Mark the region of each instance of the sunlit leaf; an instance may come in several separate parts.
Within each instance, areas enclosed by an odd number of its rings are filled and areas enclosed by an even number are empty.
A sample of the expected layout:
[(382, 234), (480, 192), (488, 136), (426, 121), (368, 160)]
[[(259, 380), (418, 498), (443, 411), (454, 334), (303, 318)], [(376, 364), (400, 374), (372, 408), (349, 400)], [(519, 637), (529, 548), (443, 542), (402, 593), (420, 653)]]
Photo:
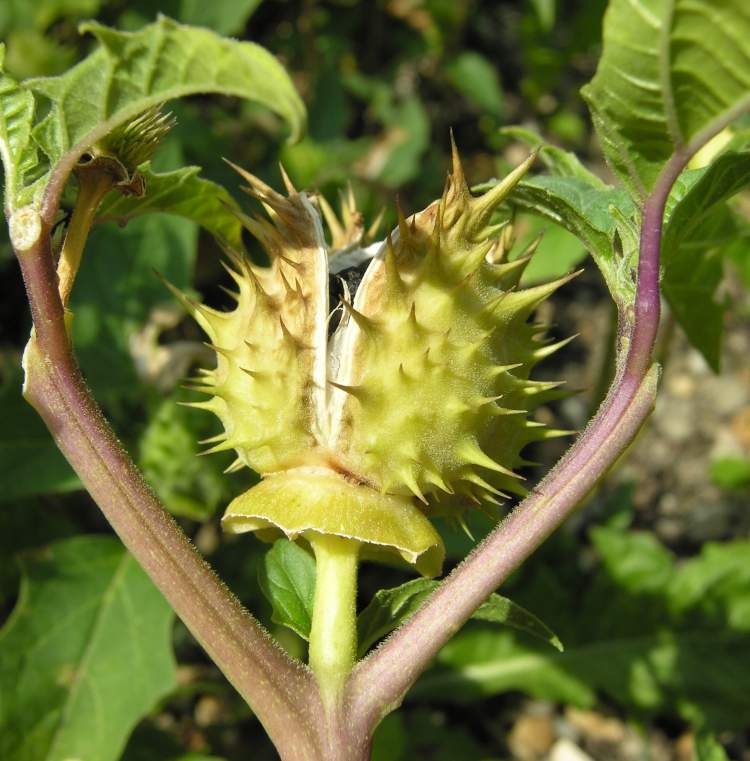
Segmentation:
[(676, 150), (697, 148), (734, 118), (750, 108), (750, 10), (745, 0), (611, 0), (605, 17), (603, 53), (595, 77), (582, 91), (588, 104), (607, 160), (636, 198), (643, 198), (649, 193), (664, 165)]
[[(120, 32), (92, 21), (81, 25), (81, 31), (93, 34), (99, 44), (87, 58), (61, 76), (28, 80), (21, 85), (27, 98), (31, 92), (37, 101), (37, 112), (46, 114), (34, 125), (33, 134), (36, 143), (47, 158), (46, 170), (35, 183), (17, 183), (12, 199), (17, 206), (39, 198), (49, 179), (48, 172), (64, 159), (69, 170), (83, 152), (114, 129), (151, 107), (172, 99), (200, 93), (218, 93), (257, 101), (274, 111), (288, 123), (295, 137), (303, 128), (305, 117), (304, 107), (284, 69), (269, 52), (255, 44), (223, 38), (208, 29), (185, 26), (160, 15), (157, 21), (136, 32)], [(6, 162), (6, 172), (18, 174), (19, 167), (35, 165), (34, 148), (28, 146), (12, 154)]]

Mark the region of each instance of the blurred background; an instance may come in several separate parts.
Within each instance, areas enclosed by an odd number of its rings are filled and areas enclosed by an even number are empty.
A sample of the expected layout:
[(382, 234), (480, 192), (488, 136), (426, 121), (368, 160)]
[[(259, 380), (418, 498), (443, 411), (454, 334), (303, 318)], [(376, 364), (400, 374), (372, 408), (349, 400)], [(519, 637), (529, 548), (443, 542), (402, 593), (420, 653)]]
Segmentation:
[[(398, 712), (385, 721), (376, 740), (375, 759), (570, 761), (689, 761), (698, 727), (712, 728), (730, 758), (750, 760), (750, 510), (750, 328), (750, 242), (741, 236), (721, 248), (726, 270), (719, 297), (727, 303), (721, 374), (714, 374), (667, 316), (658, 351), (666, 369), (658, 411), (628, 455), (583, 507), (501, 591), (543, 618), (567, 646), (562, 655), (517, 633), (470, 623), (444, 651)], [(6, 40), (6, 70), (17, 79), (61, 73), (87, 53), (91, 39), (77, 36), (77, 22), (91, 17), (122, 29), (138, 29), (158, 13), (259, 43), (281, 58), (309, 109), (309, 131), (298, 144), (285, 143), (283, 127), (269, 111), (215, 96), (169, 104), (178, 121), (153, 160), (160, 171), (193, 164), (245, 203), (224, 156), (280, 187), (279, 160), (298, 187), (320, 190), (333, 204), (348, 181), (367, 220), (386, 210), (384, 230), (393, 226), (396, 195), (407, 214), (423, 208), (443, 190), (452, 128), (471, 184), (501, 176), (528, 153), (503, 127), (522, 124), (576, 154), (592, 170), (609, 181), (578, 89), (593, 76), (600, 49), (603, 0), (540, 0), (379, 0), (369, 3), (262, 0), (129, 0), (4, 0), (0, 6), (0, 39)], [(200, 334), (166, 292), (153, 270), (220, 307), (229, 305), (219, 286), (228, 285), (216, 243), (187, 220), (152, 214), (121, 226), (106, 220), (95, 227), (73, 297), (76, 350), (93, 391), (156, 491), (230, 586), (297, 655), (304, 653), (302, 640), (273, 624), (256, 579), (267, 546), (247, 537), (224, 539), (217, 524), (224, 505), (253, 481), (248, 472), (223, 476), (231, 457), (197, 458), (198, 440), (217, 432), (211, 416), (175, 404), (191, 398), (179, 385), (194, 367), (211, 361)], [(109, 533), (108, 527), (20, 394), (20, 355), (30, 327), (20, 275), (7, 241), (1, 238), (0, 257), (0, 622), (18, 601), (18, 557), (54, 540), (82, 533)], [(540, 411), (540, 419), (575, 431), (583, 427), (603, 394), (609, 377), (614, 314), (598, 272), (575, 237), (522, 215), (515, 224), (519, 247), (543, 230), (545, 236), (526, 282), (544, 280), (582, 264), (585, 272), (542, 309), (555, 337), (580, 336), (539, 369), (539, 378), (563, 379), (580, 393)], [(122, 758), (129, 761), (274, 759), (275, 755), (257, 722), (178, 621), (174, 631), (179, 687), (134, 732)], [(360, 600), (408, 578), (397, 568), (365, 567)], [(456, 563), (474, 544), (465, 534), (444, 528), (451, 562)], [(566, 442), (553, 442), (531, 453), (543, 466), (526, 474), (533, 480), (558, 457)], [(750, 215), (750, 196), (736, 200), (736, 211)], [(476, 519), (471, 532), (479, 539), (490, 527)]]

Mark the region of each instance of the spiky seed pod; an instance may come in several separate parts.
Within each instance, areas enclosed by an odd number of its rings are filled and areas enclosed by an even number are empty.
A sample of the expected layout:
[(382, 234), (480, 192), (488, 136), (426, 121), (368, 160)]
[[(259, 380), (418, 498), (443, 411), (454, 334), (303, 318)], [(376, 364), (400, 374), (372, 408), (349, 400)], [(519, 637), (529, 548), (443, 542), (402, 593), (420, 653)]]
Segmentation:
[[(244, 223), (264, 247), (272, 263), (263, 269), (230, 251), (230, 273), (237, 284), (237, 308), (225, 314), (186, 301), (187, 307), (207, 332), (217, 353), (217, 368), (199, 381), (212, 398), (196, 405), (217, 413), (226, 431), (211, 451), (235, 449), (239, 460), (268, 478), (230, 504), (223, 524), (231, 530), (280, 529), (292, 537), (311, 531), (340, 534), (398, 553), (427, 574), (438, 573), (443, 546), (424, 516), (443, 511), (459, 517), (468, 506), (492, 503), (524, 488), (515, 469), (522, 464), (521, 450), (531, 441), (557, 434), (529, 419), (530, 412), (556, 394), (556, 384), (534, 382), (528, 377), (535, 364), (560, 346), (543, 344), (529, 318), (538, 304), (571, 277), (524, 290), (518, 284), (536, 244), (513, 261), (507, 258), (512, 232), (490, 223), (493, 212), (531, 165), (532, 156), (489, 192), (476, 198), (470, 192), (454, 145), (453, 164), (442, 198), (410, 218), (399, 212), (399, 227), (383, 242), (354, 294), (347, 294), (340, 304), (328, 305), (328, 252), (315, 199), (288, 186), (287, 198), (242, 170), (249, 192), (264, 205), (269, 218), (243, 217)], [(362, 222), (349, 195), (344, 202), (344, 226), (323, 203), (334, 245), (356, 247), (362, 239)], [(327, 330), (330, 308), (341, 311), (339, 326), (329, 341)]]

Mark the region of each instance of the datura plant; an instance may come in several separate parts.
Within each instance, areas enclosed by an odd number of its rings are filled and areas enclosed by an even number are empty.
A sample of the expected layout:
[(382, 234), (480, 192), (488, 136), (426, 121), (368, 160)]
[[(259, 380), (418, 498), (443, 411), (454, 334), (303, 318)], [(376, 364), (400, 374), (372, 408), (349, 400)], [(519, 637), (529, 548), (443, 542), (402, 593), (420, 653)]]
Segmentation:
[[(10, 238), (23, 274), (35, 325), (24, 355), (24, 392), (120, 538), (206, 651), (252, 708), (285, 761), (363, 761), (370, 757), (374, 731), (454, 633), (474, 614), (556, 641), (543, 623), (494, 591), (572, 511), (625, 450), (652, 409), (659, 372), (652, 358), (660, 311), (660, 253), (665, 254), (664, 292), (689, 337), (712, 359), (680, 296), (693, 274), (681, 245), (695, 230), (695, 223), (744, 186), (749, 176), (742, 138), (709, 142), (750, 107), (742, 75), (727, 79), (726, 70), (750, 72), (750, 24), (738, 0), (716, 7), (708, 1), (652, 3), (648, 13), (634, 14), (628, 0), (611, 0), (604, 31), (604, 52), (596, 75), (584, 91), (604, 155), (622, 186), (608, 186), (575, 159), (524, 129), (513, 133), (530, 147), (530, 157), (503, 179), (469, 189), (456, 151), (442, 196), (417, 213), (397, 212), (398, 225), (377, 244), (348, 194), (339, 218), (320, 194), (297, 191), (284, 174), (284, 194), (237, 167), (263, 212), (244, 212), (224, 188), (198, 177), (195, 168), (160, 174), (150, 168), (151, 154), (172, 123), (162, 104), (192, 93), (218, 93), (253, 100), (272, 109), (296, 137), (304, 128), (304, 107), (282, 66), (264, 49), (161, 18), (139, 31), (126, 33), (87, 23), (98, 44), (89, 57), (58, 77), (16, 82), (0, 68), (0, 142)], [(250, 468), (262, 480), (229, 503), (222, 521), (225, 531), (272, 540), (285, 536), (299, 552), (314, 554), (316, 570), (312, 622), (295, 630), (310, 641), (307, 666), (287, 654), (216, 576), (146, 484), (95, 403), (73, 357), (70, 298), (91, 227), (101, 216), (121, 219), (158, 211), (187, 216), (215, 235), (225, 249), (235, 307), (221, 312), (173, 290), (207, 335), (216, 363), (200, 371), (194, 387), (208, 396), (192, 403), (217, 415), (224, 431), (207, 441), (210, 451), (234, 451), (231, 469)], [(554, 468), (530, 489), (523, 478), (525, 445), (564, 432), (545, 428), (534, 417), (535, 408), (562, 394), (559, 384), (534, 380), (534, 366), (561, 346), (546, 339), (535, 309), (573, 275), (526, 288), (521, 277), (536, 247), (513, 251), (513, 214), (534, 213), (577, 234), (599, 268), (617, 308), (619, 325), (612, 385), (593, 419)], [(391, 609), (377, 610), (378, 627), (357, 639), (357, 567), (364, 559), (410, 566), (421, 577), (395, 591), (412, 601), (410, 618)], [(465, 527), (469, 509), (504, 518), (441, 583), (444, 548), (434, 517)], [(253, 256), (243, 247), (243, 226), (261, 244), (263, 256)], [(698, 150), (704, 167), (682, 174)], [(60, 204), (75, 192), (72, 213), (64, 217)], [(86, 749), (70, 746), (65, 757), (88, 758)], [(700, 60), (702, 80), (684, 75)], [(390, 631), (390, 636), (369, 654), (367, 648)], [(521, 499), (507, 515), (510, 498)]]

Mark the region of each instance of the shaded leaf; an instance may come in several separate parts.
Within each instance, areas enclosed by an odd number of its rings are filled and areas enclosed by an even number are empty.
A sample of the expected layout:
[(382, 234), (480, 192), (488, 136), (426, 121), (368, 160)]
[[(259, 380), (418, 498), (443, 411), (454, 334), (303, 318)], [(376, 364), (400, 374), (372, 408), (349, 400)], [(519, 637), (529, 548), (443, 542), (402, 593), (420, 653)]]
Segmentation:
[(382, 589), (376, 592), (369, 604), (359, 614), (357, 622), (358, 634), (358, 657), (362, 658), (373, 645), (388, 634), (413, 615), (438, 584), (433, 580), (418, 578), (391, 589)]
[[(699, 556), (681, 564), (651, 536), (638, 532), (626, 533), (614, 528), (598, 528), (592, 536), (603, 563), (585, 586), (574, 579), (554, 592), (560, 599), (551, 601), (549, 579), (539, 587), (538, 596), (555, 604), (559, 623), (568, 622), (565, 653), (554, 653), (515, 638), (508, 630), (468, 629), (449, 642), (438, 657), (439, 668), (425, 675), (415, 688), (414, 695), (461, 702), (517, 689), (542, 698), (563, 701), (584, 707), (594, 706), (602, 692), (628, 710), (644, 715), (673, 711), (690, 721), (721, 729), (741, 726), (750, 709), (750, 697), (744, 687), (750, 677), (750, 604), (750, 542), (740, 541), (727, 545), (706, 545)], [(529, 593), (529, 579), (519, 585)]]
[(152, 309), (163, 303), (172, 304), (172, 298), (154, 271), (158, 272), (179, 288), (188, 289), (191, 280), (196, 252), (197, 229), (193, 223), (175, 217), (154, 214), (133, 219), (123, 230), (111, 222), (94, 226), (72, 295), (71, 308), (75, 317), (73, 324), (74, 343), (86, 376), (100, 400), (131, 395), (138, 390), (138, 376), (130, 345), (136, 333), (146, 322)]
[(237, 34), (242, 32), (249, 18), (253, 12), (260, 4), (261, 0), (213, 0), (209, 3), (202, 0), (180, 0), (178, 17), (183, 22), (189, 24), (208, 27), (221, 34)]
[[(384, 637), (411, 617), (439, 584), (438, 581), (427, 579), (415, 579), (395, 588), (377, 591), (368, 605), (358, 616), (358, 657), (363, 657), (373, 644)], [(478, 608), (472, 616), (473, 619), (494, 623), (503, 624), (541, 639), (561, 650), (562, 645), (557, 637), (535, 616), (512, 601), (493, 593), (489, 599)]]
[(314, 558), (306, 551), (293, 542), (286, 539), (278, 539), (267, 553), (259, 570), (259, 580), (262, 591), (272, 606), (272, 621), (291, 629), (305, 640), (309, 639), (314, 599), (316, 571)]
[(518, 631), (526, 632), (539, 639), (547, 642), (556, 649), (562, 652), (564, 648), (558, 637), (534, 615), (509, 599), (493, 593), (489, 599), (478, 608), (472, 616), (474, 620), (503, 624)]
[(729, 757), (723, 747), (717, 740), (713, 734), (705, 730), (701, 730), (695, 734), (693, 757), (694, 761), (730, 761)]
[(445, 71), (448, 79), (455, 89), (459, 92), (482, 113), (487, 113), (498, 118), (502, 117), (504, 101), (502, 90), (495, 65), (482, 55), (473, 51), (463, 51), (445, 64)]
[(24, 580), (17, 605), (0, 636), (0, 757), (17, 761), (62, 761), (76, 758), (88, 761), (116, 761), (134, 724), (175, 686), (175, 666), (171, 650), (171, 626), (174, 613), (135, 561), (115, 539), (100, 536), (72, 538), (52, 545), (23, 561)]
[(201, 521), (209, 519), (221, 504), (230, 501), (237, 476), (226, 475), (223, 470), (231, 464), (233, 456), (228, 453), (219, 453), (211, 457), (198, 457), (204, 448), (198, 442), (214, 433), (213, 422), (199, 412), (180, 405), (181, 395), (175, 393), (163, 400), (150, 412), (148, 422), (139, 441), (138, 463), (145, 477), (167, 509), (174, 514)]
[(539, 233), (543, 236), (531, 260), (525, 269), (521, 279), (521, 286), (534, 285), (543, 282), (548, 282), (563, 276), (575, 270), (577, 266), (586, 259), (588, 252), (580, 240), (564, 228), (558, 225), (550, 225), (540, 218), (535, 218), (529, 221), (533, 235), (528, 235), (530, 244)]
[(750, 183), (750, 152), (729, 152), (720, 156), (707, 168), (684, 173), (676, 185), (671, 196), (662, 244), (663, 290), (677, 320), (694, 346), (699, 349), (714, 370), (718, 372), (724, 308), (715, 298), (715, 292), (722, 278), (722, 248), (734, 240), (734, 226), (723, 204)]
[(710, 477), (712, 482), (721, 488), (729, 490), (739, 490), (750, 487), (750, 461), (745, 459), (730, 457), (717, 459), (710, 464)]
[(3, 422), (0, 432), (0, 503), (40, 494), (66, 492), (82, 488), (79, 479), (58, 449), (46, 427), (37, 413), (21, 395), (22, 380), (19, 373), (11, 373), (0, 389), (0, 406)]
[(143, 197), (125, 196), (116, 191), (106, 195), (98, 212), (99, 219), (114, 219), (121, 223), (147, 213), (162, 212), (182, 217), (200, 225), (217, 238), (225, 240), (236, 249), (242, 248), (242, 226), (237, 217), (230, 209), (238, 207), (231, 195), (220, 185), (199, 176), (200, 167), (191, 166), (169, 172), (154, 172), (149, 165), (138, 169), (145, 181), (146, 192)]
[(587, 102), (607, 160), (636, 198), (643, 198), (650, 192), (662, 168), (675, 151), (684, 147), (698, 148), (713, 134), (750, 107), (750, 11), (745, 0), (728, 0), (718, 3), (713, 0), (613, 0), (609, 5), (604, 22), (604, 49), (595, 77), (582, 91)]

